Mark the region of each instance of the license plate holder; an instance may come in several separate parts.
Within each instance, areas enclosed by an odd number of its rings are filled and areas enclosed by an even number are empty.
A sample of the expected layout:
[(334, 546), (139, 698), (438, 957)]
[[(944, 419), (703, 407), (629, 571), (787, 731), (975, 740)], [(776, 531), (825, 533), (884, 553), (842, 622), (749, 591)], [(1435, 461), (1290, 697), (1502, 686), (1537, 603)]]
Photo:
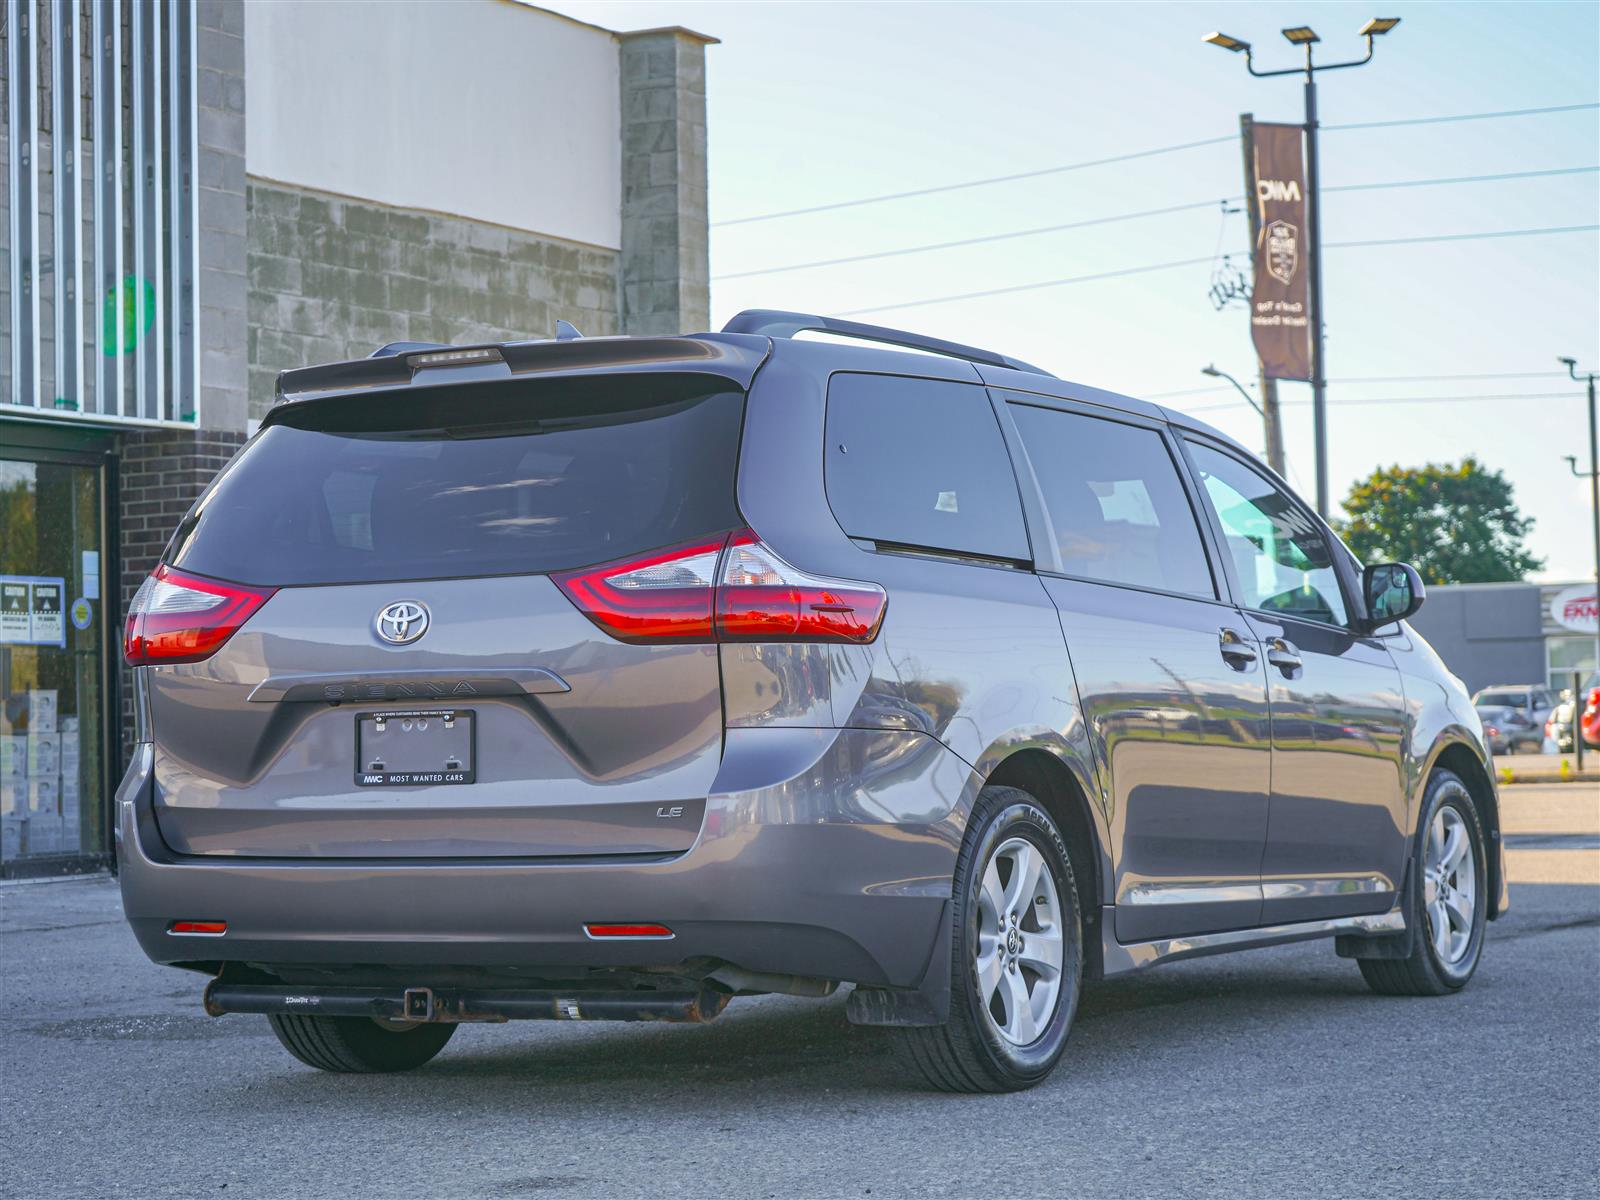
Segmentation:
[(471, 710), (437, 709), (356, 713), (355, 742), (355, 785), (365, 787), (426, 786), (476, 782), (476, 714)]

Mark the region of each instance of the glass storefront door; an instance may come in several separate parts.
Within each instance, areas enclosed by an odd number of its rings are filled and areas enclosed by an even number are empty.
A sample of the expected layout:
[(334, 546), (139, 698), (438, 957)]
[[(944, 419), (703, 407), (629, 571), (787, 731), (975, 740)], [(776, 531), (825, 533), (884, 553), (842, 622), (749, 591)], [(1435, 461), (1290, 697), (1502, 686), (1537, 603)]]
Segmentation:
[(0, 876), (35, 874), (103, 861), (108, 854), (106, 731), (109, 686), (107, 613), (116, 614), (115, 581), (108, 573), (104, 524), (104, 468), (99, 463), (44, 457), (24, 459), (0, 456)]

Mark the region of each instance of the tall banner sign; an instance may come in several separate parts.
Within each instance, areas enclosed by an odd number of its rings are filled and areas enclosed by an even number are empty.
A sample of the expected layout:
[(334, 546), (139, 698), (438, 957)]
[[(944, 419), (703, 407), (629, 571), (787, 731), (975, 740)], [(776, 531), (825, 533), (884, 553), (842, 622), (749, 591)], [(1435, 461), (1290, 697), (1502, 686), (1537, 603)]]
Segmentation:
[(1286, 124), (1252, 123), (1251, 200), (1255, 207), (1257, 236), (1253, 250), (1252, 338), (1266, 377), (1309, 382), (1311, 375), (1307, 258), (1307, 192), (1303, 148), (1303, 126)]

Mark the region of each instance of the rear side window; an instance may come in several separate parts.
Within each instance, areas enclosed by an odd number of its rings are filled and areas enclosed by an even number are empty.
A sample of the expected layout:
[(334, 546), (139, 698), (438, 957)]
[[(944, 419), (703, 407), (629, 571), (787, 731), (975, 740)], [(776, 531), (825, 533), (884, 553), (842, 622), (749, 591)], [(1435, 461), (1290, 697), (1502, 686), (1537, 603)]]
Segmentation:
[(1174, 462), (1161, 435), (1153, 429), (1033, 405), (1013, 404), (1011, 410), (1045, 500), (1066, 575), (1214, 599), (1216, 594), (1200, 531)]
[(1031, 555), (1012, 466), (986, 391), (980, 386), (936, 380), (843, 373), (830, 380), (826, 422), (826, 490), (834, 514), (850, 536), (898, 545), (1012, 560), (1028, 560)]
[(337, 398), (298, 405), (261, 433), (214, 483), (179, 527), (168, 557), (172, 565), (216, 578), (265, 585), (331, 584), (550, 572), (595, 563), (717, 533), (739, 525), (734, 488), (744, 396), (721, 381), (680, 377), (613, 377), (440, 388), (412, 394)]

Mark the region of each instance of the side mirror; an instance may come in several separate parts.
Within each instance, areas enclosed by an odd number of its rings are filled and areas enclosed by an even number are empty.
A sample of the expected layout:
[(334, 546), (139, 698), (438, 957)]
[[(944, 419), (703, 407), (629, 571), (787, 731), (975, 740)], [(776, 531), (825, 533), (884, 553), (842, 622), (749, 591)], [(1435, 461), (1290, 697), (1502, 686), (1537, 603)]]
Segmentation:
[(1410, 564), (1398, 563), (1368, 565), (1363, 572), (1363, 587), (1369, 626), (1374, 629), (1409, 617), (1421, 607), (1426, 595), (1425, 586), (1418, 572)]

